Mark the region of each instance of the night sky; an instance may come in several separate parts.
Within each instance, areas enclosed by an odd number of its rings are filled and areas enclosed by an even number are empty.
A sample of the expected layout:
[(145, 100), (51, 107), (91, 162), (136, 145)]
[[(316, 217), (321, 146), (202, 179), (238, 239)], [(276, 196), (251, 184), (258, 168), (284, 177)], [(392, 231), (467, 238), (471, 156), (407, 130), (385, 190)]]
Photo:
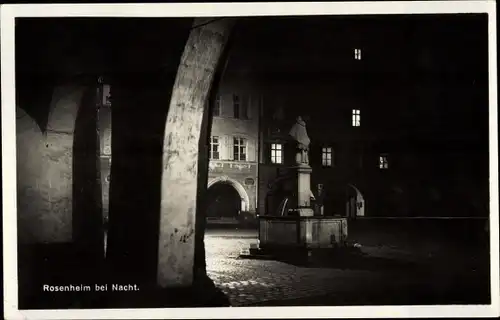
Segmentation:
[[(402, 67), (413, 65), (423, 68), (432, 68), (436, 76), (444, 72), (455, 72), (454, 76), (478, 76), (471, 73), (485, 71), (484, 58), (487, 48), (487, 16), (476, 14), (464, 15), (419, 15), (349, 16), (257, 17), (239, 19), (231, 39), (233, 48), (232, 57), (236, 68), (258, 70), (298, 72), (338, 72), (350, 72), (344, 57), (352, 57), (352, 47), (362, 47), (365, 53), (363, 59), (370, 72), (385, 73), (400, 71)], [(147, 55), (149, 62), (143, 61), (143, 69), (161, 59), (165, 66), (169, 56), (177, 53), (174, 48), (185, 41), (193, 19), (153, 18), (114, 18), (110, 19), (94, 18), (44, 18), (39, 19), (18, 19), (16, 26), (16, 45), (19, 70), (32, 72), (36, 70), (56, 68), (61, 56), (86, 55), (90, 61), (110, 64), (111, 60), (130, 58)], [(40, 57), (33, 57), (33, 52), (41, 53)]]
[[(419, 135), (430, 132), (430, 138), (436, 138), (436, 133), (487, 142), (488, 109), (487, 98), (488, 73), (487, 56), (487, 14), (461, 14), (456, 15), (419, 15), (256, 17), (239, 19), (229, 43), (230, 51), (227, 72), (241, 75), (265, 89), (277, 83), (284, 87), (306, 85), (332, 86), (353, 96), (359, 96), (365, 108), (377, 108), (380, 122), (395, 113), (405, 119), (397, 130), (414, 128)], [(34, 82), (48, 84), (68, 74), (147, 74), (152, 80), (167, 75), (174, 77), (179, 59), (193, 20), (188, 18), (118, 18), (108, 19), (88, 18), (46, 18), (42, 19), (18, 19), (16, 25), (16, 62), (18, 93), (27, 98), (34, 95), (20, 93), (34, 90)], [(363, 60), (358, 62), (353, 59), (353, 48), (363, 49)], [(294, 97), (289, 100), (309, 100), (305, 92), (303, 97)], [(451, 120), (449, 127), (443, 126), (443, 120)], [(398, 97), (404, 97), (408, 102), (403, 105)], [(388, 122), (382, 128), (390, 128), (392, 123)]]

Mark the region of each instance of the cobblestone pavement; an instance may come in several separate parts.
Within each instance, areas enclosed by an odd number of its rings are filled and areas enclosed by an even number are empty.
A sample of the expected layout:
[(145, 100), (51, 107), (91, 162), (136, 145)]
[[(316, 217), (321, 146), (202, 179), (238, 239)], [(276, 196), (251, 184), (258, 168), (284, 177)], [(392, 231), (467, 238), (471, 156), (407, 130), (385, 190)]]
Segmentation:
[[(335, 297), (341, 297), (364, 294), (376, 295), (388, 290), (394, 291), (397, 296), (402, 287), (408, 288), (421, 284), (426, 281), (433, 284), (440, 281), (444, 283), (442, 274), (435, 274), (421, 273), (417, 270), (373, 268), (349, 268), (305, 267), (297, 266), (279, 261), (248, 259), (239, 258), (240, 250), (249, 247), (250, 243), (256, 242), (257, 236), (256, 232), (247, 230), (235, 231), (231, 230), (213, 231), (208, 230), (205, 239), (205, 243), (207, 259), (207, 273), (214, 282), (228, 297), (232, 306), (245, 306), (284, 301), (290, 301), (317, 296), (330, 296), (329, 304), (335, 305)], [(383, 252), (379, 250), (371, 250), (370, 254), (383, 257)], [(431, 291), (443, 293), (446, 288), (431, 287)], [(403, 252), (392, 251), (390, 255), (406, 256)], [(451, 282), (456, 276), (450, 273), (448, 276)], [(339, 299), (339, 305), (341, 305), (345, 299)]]
[(334, 291), (339, 292), (349, 289), (351, 283), (363, 281), (373, 282), (377, 278), (377, 274), (371, 271), (347, 270), (341, 270), (326, 268), (314, 268), (300, 267), (278, 261), (264, 260), (242, 259), (238, 257), (241, 249), (249, 247), (250, 243), (256, 241), (256, 234), (247, 231), (240, 235), (231, 236), (209, 233), (205, 239), (207, 259), (207, 273), (214, 282), (228, 297), (233, 306), (244, 306), (269, 301), (295, 299), (312, 296), (324, 295)]

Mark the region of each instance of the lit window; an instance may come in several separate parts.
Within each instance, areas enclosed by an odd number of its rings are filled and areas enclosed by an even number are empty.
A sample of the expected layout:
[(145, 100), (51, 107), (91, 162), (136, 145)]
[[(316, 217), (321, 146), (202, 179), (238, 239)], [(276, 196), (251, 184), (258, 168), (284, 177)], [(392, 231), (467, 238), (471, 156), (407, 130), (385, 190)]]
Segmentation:
[(234, 139), (233, 150), (234, 160), (241, 161), (246, 161), (246, 139), (242, 138), (239, 138), (235, 137)]
[(220, 95), (217, 95), (215, 100), (213, 112), (213, 116), (220, 116), (221, 106), (221, 99)]
[(387, 155), (380, 155), (379, 158), (379, 168), (382, 169), (388, 169), (388, 160)]
[(219, 137), (217, 136), (212, 136), (210, 142), (210, 159), (217, 160), (219, 159), (219, 148), (220, 146), (219, 141)]
[(283, 162), (283, 151), (282, 144), (271, 144), (271, 162), (277, 164), (282, 164)]
[(326, 167), (331, 167), (332, 165), (332, 156), (333, 152), (331, 147), (323, 147), (322, 150), (322, 165)]
[(361, 49), (354, 49), (354, 56), (356, 60), (361, 60)]
[(352, 126), (358, 127), (359, 125), (360, 127), (360, 110), (358, 109), (353, 109), (352, 112)]

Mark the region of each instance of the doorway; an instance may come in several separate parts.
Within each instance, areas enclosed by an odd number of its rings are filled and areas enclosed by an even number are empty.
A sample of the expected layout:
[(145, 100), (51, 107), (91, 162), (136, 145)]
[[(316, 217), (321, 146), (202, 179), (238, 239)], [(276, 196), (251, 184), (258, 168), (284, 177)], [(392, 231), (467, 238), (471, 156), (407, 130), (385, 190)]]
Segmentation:
[(354, 218), (362, 216), (365, 216), (365, 201), (363, 196), (359, 189), (355, 186), (351, 184), (348, 184), (346, 192), (346, 217), (350, 218)]

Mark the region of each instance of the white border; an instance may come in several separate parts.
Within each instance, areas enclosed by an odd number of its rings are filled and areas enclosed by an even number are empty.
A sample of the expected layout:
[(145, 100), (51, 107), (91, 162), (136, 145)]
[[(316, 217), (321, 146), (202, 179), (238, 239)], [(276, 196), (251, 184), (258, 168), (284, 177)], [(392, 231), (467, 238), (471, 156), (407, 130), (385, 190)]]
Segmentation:
[[(362, 2), (270, 3), (224, 3), (178, 4), (77, 4), (1, 5), (1, 30), (2, 132), (3, 215), (4, 283), (4, 307), (6, 319), (26, 318), (31, 319), (85, 319), (98, 318), (102, 319), (125, 318), (239, 318), (243, 315), (250, 318), (275, 318), (279, 317), (300, 318), (363, 317), (369, 318), (386, 317), (490, 317), (499, 315), (499, 284), (498, 179), (497, 75), (496, 54), (496, 12), (495, 1), (445, 1), (381, 2)], [(14, 42), (14, 17), (152, 17), (215, 16), (267, 16), (290, 15), (310, 15), (395, 14), (449, 13), (484, 13), (489, 13), (489, 54), (490, 178), (490, 227), (492, 260), (491, 265), (491, 288), (492, 306), (448, 306), (340, 307), (288, 307), (160, 309), (134, 309), (120, 310), (116, 309), (92, 310), (41, 310), (19, 311), (17, 307), (17, 269), (16, 208), (15, 167), (16, 163)]]

